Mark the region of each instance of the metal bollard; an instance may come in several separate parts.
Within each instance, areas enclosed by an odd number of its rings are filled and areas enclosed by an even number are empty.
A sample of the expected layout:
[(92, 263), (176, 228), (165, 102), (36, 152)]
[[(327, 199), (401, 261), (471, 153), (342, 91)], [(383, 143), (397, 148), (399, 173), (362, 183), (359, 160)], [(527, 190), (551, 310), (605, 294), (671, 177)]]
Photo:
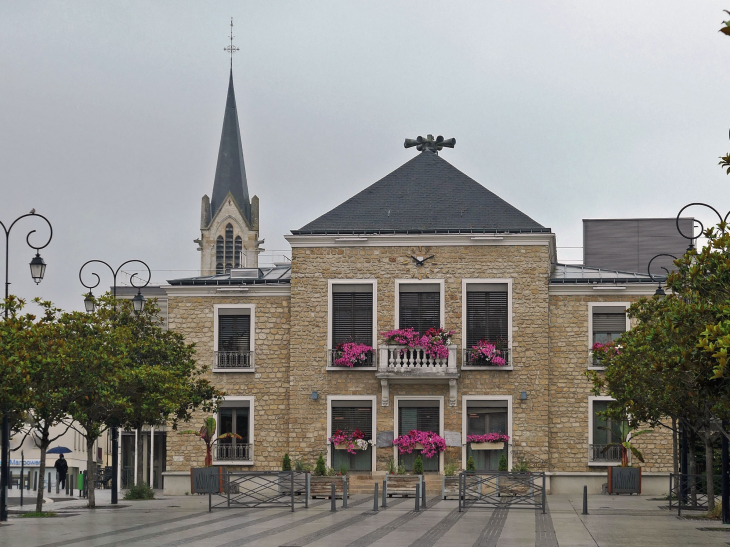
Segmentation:
[(37, 491), (38, 477), (38, 471), (34, 471), (33, 474), (33, 491)]
[(51, 493), (51, 487), (52, 489), (51, 482), (51, 472), (48, 472), (48, 484), (47, 489), (48, 493)]
[(583, 509), (582, 514), (584, 515), (588, 515), (588, 511), (587, 490), (587, 485), (584, 485), (583, 492)]
[(382, 498), (382, 502), (381, 507), (383, 508), (387, 508), (387, 480), (383, 479)]
[(418, 512), (420, 511), (420, 485), (416, 483), (415, 500), (415, 511)]
[(378, 510), (378, 485), (377, 481), (374, 485), (374, 492), (373, 507), (373, 511), (377, 512)]
[(343, 477), (343, 500), (342, 507), (343, 509), (347, 509), (348, 487), (348, 482), (346, 478), (347, 477)]
[(422, 485), (421, 492), (422, 498), (421, 505), (423, 509), (426, 509), (426, 488), (425, 481), (426, 480), (422, 479)]
[(336, 506), (336, 495), (335, 484), (333, 481), (331, 484), (331, 512), (335, 512), (337, 511)]
[(56, 494), (59, 494), (60, 490), (59, 478), (59, 474), (57, 472), (56, 475)]

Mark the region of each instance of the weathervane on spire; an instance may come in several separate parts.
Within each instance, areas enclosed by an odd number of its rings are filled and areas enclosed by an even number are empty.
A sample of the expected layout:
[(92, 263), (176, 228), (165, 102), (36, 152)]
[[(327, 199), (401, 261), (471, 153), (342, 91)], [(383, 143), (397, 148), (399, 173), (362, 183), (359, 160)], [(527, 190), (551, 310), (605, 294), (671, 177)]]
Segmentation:
[(231, 18), (231, 22), (230, 24), (231, 28), (230, 39), (230, 45), (224, 48), (224, 52), (225, 51), (229, 52), (230, 56), (231, 69), (232, 71), (232, 62), (233, 54), (238, 51), (239, 51), (239, 48), (233, 45), (233, 18)]

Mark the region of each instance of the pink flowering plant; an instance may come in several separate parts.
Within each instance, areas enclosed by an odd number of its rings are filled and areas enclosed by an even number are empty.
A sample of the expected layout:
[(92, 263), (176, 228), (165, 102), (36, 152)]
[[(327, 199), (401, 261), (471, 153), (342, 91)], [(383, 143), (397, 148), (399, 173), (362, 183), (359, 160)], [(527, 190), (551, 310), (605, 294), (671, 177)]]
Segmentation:
[(454, 331), (447, 331), (442, 328), (429, 328), (424, 335), (420, 335), (415, 329), (411, 328), (380, 332), (386, 340), (386, 344), (393, 345), (402, 345), (411, 348), (423, 348), (427, 356), (440, 359), (447, 359), (449, 352), (448, 346), (451, 344), (451, 338), (454, 334)]
[(510, 438), (509, 436), (501, 433), (487, 433), (489, 434), (477, 435), (467, 435), (467, 442), (472, 443), (491, 443), (508, 442)]
[(366, 450), (370, 445), (374, 445), (374, 441), (366, 439), (365, 433), (357, 428), (352, 432), (347, 432), (337, 429), (328, 441), (335, 445), (344, 446), (347, 452), (353, 454), (357, 454), (356, 449), (362, 450)]
[(400, 453), (411, 453), (417, 444), (424, 446), (420, 454), (428, 458), (435, 457), (438, 453), (446, 450), (446, 444), (444, 439), (440, 436), (432, 432), (421, 431), (417, 430), (411, 430), (408, 434), (402, 435), (393, 440), (393, 444), (398, 447)]
[(339, 353), (339, 356), (334, 361), (335, 366), (341, 366), (354, 367), (355, 365), (366, 364), (368, 355), (374, 352), (374, 349), (370, 346), (365, 344), (349, 342), (346, 342), (338, 345), (336, 349)]
[(595, 342), (591, 348), (591, 350), (594, 360), (594, 364), (599, 365), (606, 357), (609, 363), (611, 358), (621, 353), (621, 346), (616, 344), (613, 340), (605, 343)]
[(472, 350), (469, 354), (468, 361), (470, 365), (474, 365), (485, 364), (497, 366), (504, 366), (508, 363), (504, 357), (503, 350), (499, 349), (497, 345), (491, 342), (483, 340), (480, 340), (477, 344), (472, 346)]

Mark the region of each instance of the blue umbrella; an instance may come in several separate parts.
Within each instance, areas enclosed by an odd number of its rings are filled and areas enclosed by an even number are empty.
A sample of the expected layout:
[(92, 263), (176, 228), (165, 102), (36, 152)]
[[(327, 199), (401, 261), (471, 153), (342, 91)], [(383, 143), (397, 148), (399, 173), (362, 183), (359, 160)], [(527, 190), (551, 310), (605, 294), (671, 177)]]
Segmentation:
[(58, 446), (51, 449), (47, 450), (47, 454), (61, 454), (70, 453), (73, 451), (72, 450), (66, 447), (60, 446)]

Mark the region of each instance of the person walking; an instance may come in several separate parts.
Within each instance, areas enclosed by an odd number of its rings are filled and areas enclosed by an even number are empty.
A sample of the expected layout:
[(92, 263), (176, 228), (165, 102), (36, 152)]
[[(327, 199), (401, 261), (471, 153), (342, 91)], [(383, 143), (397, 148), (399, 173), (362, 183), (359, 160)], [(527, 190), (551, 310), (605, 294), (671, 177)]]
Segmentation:
[(58, 475), (59, 484), (61, 489), (65, 489), (65, 485), (68, 469), (68, 465), (65, 459), (63, 454), (60, 454), (58, 459), (55, 463), (54, 466)]

